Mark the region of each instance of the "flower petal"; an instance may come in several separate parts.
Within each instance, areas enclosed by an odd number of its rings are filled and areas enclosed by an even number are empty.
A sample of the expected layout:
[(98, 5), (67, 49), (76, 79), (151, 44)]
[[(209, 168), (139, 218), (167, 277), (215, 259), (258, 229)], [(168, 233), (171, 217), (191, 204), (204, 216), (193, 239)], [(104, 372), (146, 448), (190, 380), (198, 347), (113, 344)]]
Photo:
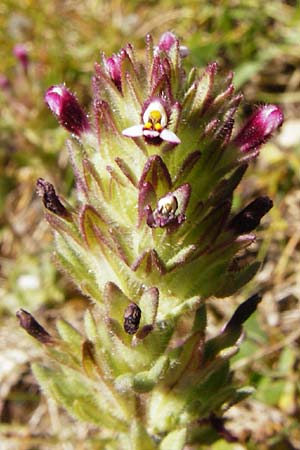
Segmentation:
[(160, 136), (160, 133), (158, 131), (152, 130), (143, 130), (143, 135), (146, 137), (150, 138), (154, 138)]
[(175, 133), (167, 129), (164, 129), (160, 134), (160, 138), (165, 141), (169, 142), (173, 144), (180, 144), (181, 142), (181, 141)]
[(159, 112), (161, 116), (159, 121), (162, 127), (164, 127), (167, 125), (168, 119), (166, 111), (164, 106), (160, 99), (155, 99), (148, 105), (144, 113), (143, 114), (143, 122), (145, 123), (151, 120), (151, 113), (155, 112)]
[(143, 127), (140, 123), (140, 125), (135, 125), (130, 127), (123, 130), (122, 129), (122, 133), (124, 136), (131, 137), (136, 137), (143, 136)]

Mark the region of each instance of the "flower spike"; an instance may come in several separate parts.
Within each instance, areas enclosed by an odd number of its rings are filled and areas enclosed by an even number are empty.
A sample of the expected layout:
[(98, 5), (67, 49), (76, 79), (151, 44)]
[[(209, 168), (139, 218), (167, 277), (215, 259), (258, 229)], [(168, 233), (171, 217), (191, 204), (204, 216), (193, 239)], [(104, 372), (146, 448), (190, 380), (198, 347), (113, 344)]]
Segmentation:
[(104, 56), (95, 66), (93, 81), (93, 127), (73, 94), (63, 85), (52, 86), (46, 93), (46, 102), (61, 124), (79, 138), (67, 142), (76, 182), (77, 200), (68, 208), (59, 198), (51, 184), (42, 179), (37, 181), (37, 189), (46, 209), (46, 217), (54, 233), (56, 259), (61, 268), (93, 303), (87, 310), (80, 333), (64, 321), (57, 324), (59, 339), (52, 337), (24, 310), (18, 313), (21, 326), (34, 337), (47, 345), (47, 351), (56, 362), (52, 370), (35, 364), (33, 372), (45, 391), (60, 403), (76, 418), (94, 425), (100, 441), (118, 449), (179, 450), (192, 447), (202, 448), (222, 437), (233, 442), (237, 439), (226, 430), (223, 413), (250, 391), (238, 389), (234, 383), (229, 359), (237, 352), (243, 333), (243, 324), (256, 309), (261, 297), (253, 296), (240, 306), (225, 327), (215, 337), (207, 338), (206, 300), (211, 296), (224, 298), (235, 293), (254, 276), (260, 264), (249, 257), (248, 248), (257, 238), (252, 232), (273, 205), (268, 197), (260, 196), (235, 213), (231, 213), (235, 191), (246, 171), (248, 162), (259, 152), (258, 148), (282, 123), (282, 112), (276, 105), (259, 107), (240, 131), (235, 132), (235, 115), (243, 96), (235, 92), (232, 73), (221, 78), (213, 61), (205, 70), (194, 68), (187, 75), (182, 59), (188, 53), (173, 33), (166, 31), (154, 46), (151, 36), (147, 37), (147, 56), (141, 61), (130, 44), (108, 58)]

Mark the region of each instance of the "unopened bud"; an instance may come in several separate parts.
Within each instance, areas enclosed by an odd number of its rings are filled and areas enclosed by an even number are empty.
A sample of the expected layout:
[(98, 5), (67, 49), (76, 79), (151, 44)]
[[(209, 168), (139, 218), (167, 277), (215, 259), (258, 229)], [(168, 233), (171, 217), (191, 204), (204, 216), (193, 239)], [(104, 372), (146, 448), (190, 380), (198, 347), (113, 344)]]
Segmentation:
[(273, 206), (273, 202), (270, 198), (266, 196), (262, 196), (257, 198), (248, 205), (241, 211), (233, 217), (228, 226), (234, 233), (239, 234), (243, 234), (248, 233), (255, 229), (259, 225), (262, 218)]
[(283, 121), (283, 114), (280, 108), (275, 105), (266, 105), (257, 109), (248, 120), (239, 132), (234, 141), (235, 144), (239, 147), (242, 152), (247, 152), (253, 149), (257, 149), (271, 137), (272, 133), (280, 127)]
[(238, 307), (229, 321), (224, 328), (223, 333), (230, 333), (232, 330), (239, 329), (244, 322), (256, 311), (258, 305), (261, 301), (262, 297), (258, 294), (254, 294), (245, 301), (240, 305)]
[[(173, 33), (169, 32), (165, 32), (161, 37), (160, 42), (159, 40), (158, 48), (160, 51), (169, 52), (173, 45), (176, 44), (177, 40), (176, 36)], [(189, 52), (188, 48), (184, 46), (180, 46), (179, 48), (180, 54), (182, 58), (188, 56)]]
[(30, 335), (36, 339), (40, 342), (44, 344), (52, 344), (53, 340), (52, 336), (40, 325), (31, 314), (23, 309), (21, 309), (15, 314), (19, 320), (20, 326)]
[(38, 195), (42, 198), (45, 208), (55, 214), (62, 217), (67, 218), (71, 215), (70, 214), (60, 201), (56, 193), (53, 185), (49, 182), (41, 178), (39, 178), (36, 183), (36, 191)]
[(105, 59), (104, 61), (107, 69), (109, 73), (111, 79), (119, 90), (121, 91), (121, 57), (118, 53), (117, 55), (114, 54), (110, 57)]
[(47, 90), (44, 98), (46, 103), (50, 109), (56, 116), (60, 124), (73, 134), (80, 136), (84, 132), (89, 131), (90, 125), (86, 114), (74, 95), (63, 85), (56, 85), (51, 87)]
[(158, 47), (161, 51), (166, 51), (166, 52), (170, 50), (172, 46), (176, 43), (176, 37), (173, 33), (169, 32), (165, 32), (161, 37), (159, 42)]

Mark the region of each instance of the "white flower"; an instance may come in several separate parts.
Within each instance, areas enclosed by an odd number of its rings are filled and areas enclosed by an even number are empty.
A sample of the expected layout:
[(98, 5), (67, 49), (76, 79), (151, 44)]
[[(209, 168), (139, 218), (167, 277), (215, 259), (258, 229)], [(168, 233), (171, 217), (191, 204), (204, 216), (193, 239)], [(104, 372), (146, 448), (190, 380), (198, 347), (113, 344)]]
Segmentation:
[(160, 138), (160, 139), (177, 145), (181, 142), (177, 135), (173, 132), (166, 128), (168, 121), (167, 114), (163, 105), (159, 100), (153, 100), (148, 106), (145, 111), (143, 115), (143, 124), (140, 124), (132, 126), (123, 130), (122, 133), (125, 136), (133, 138), (143, 136), (148, 139)]

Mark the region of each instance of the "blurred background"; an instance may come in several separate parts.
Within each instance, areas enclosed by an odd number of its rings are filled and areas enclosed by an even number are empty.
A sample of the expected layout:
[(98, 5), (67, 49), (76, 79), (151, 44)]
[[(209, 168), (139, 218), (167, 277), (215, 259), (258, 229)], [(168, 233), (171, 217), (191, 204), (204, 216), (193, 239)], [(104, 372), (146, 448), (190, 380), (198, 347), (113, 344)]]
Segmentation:
[(271, 449), (276, 450), (300, 449), (300, 252), (300, 1), (228, 0), (224, 1), (192, 0), (126, 0), (84, 0), (1, 0), (0, 5), (0, 419), (0, 450), (7, 450), (93, 450), (98, 449), (96, 429), (75, 422), (52, 402), (43, 398), (30, 372), (30, 361), (43, 358), (39, 347), (18, 328), (15, 313), (18, 308), (26, 308), (51, 330), (56, 318), (63, 317), (74, 324), (79, 320), (87, 302), (62, 274), (57, 271), (53, 262), (51, 235), (43, 216), (41, 204), (35, 193), (35, 182), (38, 177), (46, 178), (54, 184), (62, 197), (74, 199), (73, 178), (64, 144), (68, 134), (58, 124), (44, 104), (43, 95), (49, 85), (64, 82), (88, 109), (91, 96), (91, 78), (94, 63), (103, 51), (109, 56), (131, 41), (139, 54), (143, 52), (145, 35), (150, 32), (155, 41), (167, 30), (173, 31), (191, 51), (187, 65), (203, 66), (216, 59), (224, 71), (235, 71), (235, 87), (244, 93), (245, 102), (239, 113), (241, 119), (249, 114), (255, 105), (271, 102), (281, 105), (285, 115), (285, 122), (278, 135), (262, 149), (259, 159), (252, 165), (239, 189), (235, 205), (241, 205), (259, 195), (269, 195), (276, 204), (264, 221), (255, 251), (263, 262), (262, 269), (252, 282), (235, 298), (210, 301), (209, 333), (217, 331), (245, 296), (258, 291), (264, 295), (258, 312), (246, 325), (247, 332), (242, 347), (233, 364), (238, 382), (256, 387), (254, 396), (228, 412), (228, 427), (239, 437), (240, 443), (228, 443), (221, 439), (210, 449), (215, 450)]

